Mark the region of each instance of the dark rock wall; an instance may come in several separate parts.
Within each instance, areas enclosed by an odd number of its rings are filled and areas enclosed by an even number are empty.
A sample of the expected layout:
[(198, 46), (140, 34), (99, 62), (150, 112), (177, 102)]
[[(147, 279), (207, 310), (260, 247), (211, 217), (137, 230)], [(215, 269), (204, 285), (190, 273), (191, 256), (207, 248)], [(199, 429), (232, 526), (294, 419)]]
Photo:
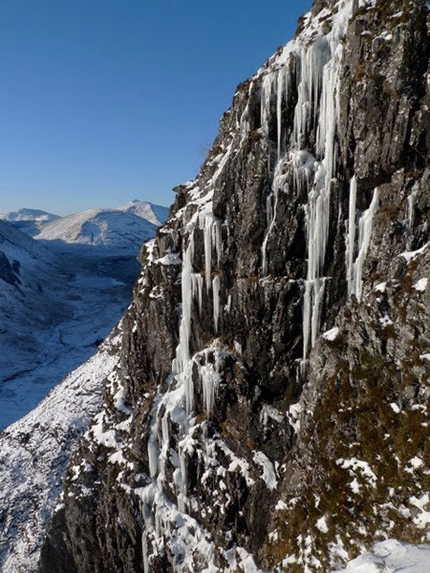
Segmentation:
[[(258, 567), (279, 571), (324, 571), (358, 552), (375, 538), (389, 536), (424, 542), (427, 530), (422, 514), (430, 464), (426, 442), (428, 387), (428, 214), (428, 9), (424, 1), (393, 3), (378, 0), (373, 8), (352, 1), (316, 3), (294, 42), (278, 52), (252, 79), (239, 86), (230, 110), (222, 118), (220, 132), (196, 182), (180, 186), (168, 222), (141, 252), (142, 273), (136, 285), (134, 300), (126, 316), (120, 368), (111, 375), (104, 406), (74, 456), (65, 483), (62, 505), (54, 518), (42, 552), (40, 572), (259, 571)], [(423, 248), (415, 257), (400, 254)]]

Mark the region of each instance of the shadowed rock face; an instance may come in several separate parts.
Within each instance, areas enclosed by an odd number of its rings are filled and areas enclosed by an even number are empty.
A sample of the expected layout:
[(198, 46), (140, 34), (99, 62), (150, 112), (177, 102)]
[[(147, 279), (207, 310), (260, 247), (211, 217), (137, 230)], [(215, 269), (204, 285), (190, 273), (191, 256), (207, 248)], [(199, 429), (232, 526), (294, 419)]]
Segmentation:
[(11, 264), (9, 260), (4, 253), (0, 252), (0, 279), (6, 282), (11, 285), (16, 286), (20, 284), (19, 273), (19, 262), (17, 261)]
[(65, 481), (63, 500), (45, 539), (39, 572), (52, 572), (279, 571), (329, 571), (380, 538), (395, 537), (417, 543), (428, 540), (425, 490), (429, 487), (430, 452), (427, 441), (429, 382), (429, 236), (428, 106), (429, 10), (423, 1), (393, 3), (377, 0), (374, 5), (351, 1), (316, 3), (294, 41), (281, 50), (250, 80), (239, 86), (230, 110), (222, 118), (219, 134), (197, 180), (179, 188), (167, 223), (141, 252), (142, 271), (135, 287), (134, 300), (125, 317), (119, 367), (110, 375), (103, 406), (74, 455)]

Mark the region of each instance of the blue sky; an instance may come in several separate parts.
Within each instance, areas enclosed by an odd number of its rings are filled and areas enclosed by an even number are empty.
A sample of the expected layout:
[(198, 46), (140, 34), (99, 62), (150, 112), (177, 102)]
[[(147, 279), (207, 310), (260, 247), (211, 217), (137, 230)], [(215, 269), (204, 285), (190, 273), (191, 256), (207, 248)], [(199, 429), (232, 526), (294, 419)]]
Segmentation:
[(193, 0), (154, 2), (141, 0), (3, 0), (0, 8), (0, 213), (24, 207), (39, 208), (62, 215), (90, 208), (119, 206), (136, 197), (168, 206), (173, 200), (172, 187), (194, 177), (217, 132), (220, 116), (229, 107), (237, 84), (253, 74), (275, 50), (293, 37), (298, 17), (310, 8), (311, 0), (259, 2), (255, 0)]

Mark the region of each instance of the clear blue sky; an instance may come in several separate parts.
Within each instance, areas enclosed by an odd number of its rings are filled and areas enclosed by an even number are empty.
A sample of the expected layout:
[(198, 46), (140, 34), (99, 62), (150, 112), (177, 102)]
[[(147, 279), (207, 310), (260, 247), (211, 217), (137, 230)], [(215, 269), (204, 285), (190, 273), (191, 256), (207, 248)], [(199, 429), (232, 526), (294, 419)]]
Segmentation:
[(182, 0), (149, 1), (139, 0), (2, 0), (0, 9), (0, 213), (24, 207), (39, 208), (62, 215), (94, 207), (115, 207), (137, 198), (169, 206), (173, 199), (172, 187), (194, 177), (217, 132), (220, 116), (229, 107), (237, 84), (253, 74), (275, 50), (293, 37), (298, 17), (310, 8), (311, 0), (261, 2), (256, 0)]

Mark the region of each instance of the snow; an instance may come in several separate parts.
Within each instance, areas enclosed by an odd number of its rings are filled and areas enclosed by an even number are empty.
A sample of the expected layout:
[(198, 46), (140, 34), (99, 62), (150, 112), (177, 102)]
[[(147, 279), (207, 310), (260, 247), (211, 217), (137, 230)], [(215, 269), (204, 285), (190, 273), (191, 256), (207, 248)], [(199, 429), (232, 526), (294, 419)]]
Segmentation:
[(406, 471), (408, 471), (413, 474), (414, 470), (418, 469), (423, 466), (424, 463), (422, 459), (417, 456), (416, 456), (409, 460), (408, 465), (409, 465), (411, 469), (406, 469)]
[(372, 487), (376, 487), (377, 478), (367, 461), (358, 460), (358, 459), (354, 457), (349, 459), (340, 459), (335, 462), (342, 468), (349, 470), (350, 474), (354, 479), (351, 485), (354, 492), (357, 493), (360, 486), (357, 480), (357, 476), (364, 478)]
[(430, 242), (428, 242), (419, 249), (414, 251), (409, 251), (401, 252), (399, 256), (403, 257), (406, 261), (408, 263), (413, 260), (420, 255), (424, 253), (430, 243)]
[(393, 37), (392, 34), (387, 31), (385, 31), (380, 35), (375, 37), (374, 40), (381, 39), (385, 41), (391, 41)]
[(278, 423), (284, 423), (284, 416), (282, 412), (277, 409), (273, 406), (268, 404), (264, 404), (261, 410), (260, 415), (260, 419), (265, 427), (268, 425), (270, 420), (273, 420)]
[(263, 452), (259, 451), (255, 451), (253, 454), (253, 458), (254, 462), (260, 466), (262, 470), (261, 479), (263, 479), (270, 490), (273, 490), (277, 488), (277, 484), (278, 482), (273, 464), (267, 456)]
[(2, 520), (0, 524), (0, 568), (3, 573), (13, 573), (17, 571), (36, 571), (39, 553), (46, 525), (58, 500), (63, 476), (73, 447), (86, 428), (92, 415), (100, 408), (105, 379), (117, 363), (117, 348), (120, 336), (114, 335), (103, 345), (98, 353), (72, 373), (45, 398), (41, 404), (26, 416), (5, 430), (0, 436), (0, 506), (2, 510)]
[[(147, 232), (155, 234), (156, 227), (143, 219), (122, 211), (92, 210), (61, 219), (37, 210), (22, 209), (14, 218), (27, 217), (36, 220), (56, 219), (45, 224), (38, 238), (60, 236), (62, 231), (64, 241), (77, 241), (79, 245), (54, 242), (56, 248), (51, 251), (52, 241), (35, 240), (0, 220), (0, 254), (13, 266), (15, 275), (2, 276), (0, 282), (0, 320), (8, 326), (0, 331), (0, 342), (2, 349), (0, 356), (0, 430), (24, 415), (44, 398), (52, 387), (96, 352), (98, 346), (121, 316), (131, 300), (132, 289), (139, 267), (135, 257)], [(167, 252), (160, 260), (161, 264), (181, 264), (176, 255)], [(95, 226), (99, 232), (100, 246), (87, 250), (86, 242), (92, 232), (93, 243), (97, 243)], [(131, 217), (141, 231), (126, 228)]]
[(293, 428), (296, 433), (298, 433), (300, 429), (300, 414), (301, 416), (302, 407), (300, 403), (295, 403), (290, 406), (287, 414), (288, 420), (290, 424)]
[(17, 211), (0, 214), (0, 219), (5, 221), (15, 228), (31, 236), (38, 234), (43, 225), (49, 222), (60, 218), (59, 216), (36, 209), (23, 208)]
[(335, 327), (330, 330), (322, 334), (322, 338), (328, 341), (332, 341), (336, 340), (339, 335), (340, 331), (338, 327)]
[(387, 313), (385, 313), (384, 316), (383, 316), (378, 319), (380, 324), (382, 328), (386, 328), (386, 327), (394, 324), (392, 320), (389, 317)]
[(376, 543), (371, 551), (359, 557), (348, 563), (346, 567), (333, 573), (396, 573), (402, 571), (409, 573), (428, 573), (430, 560), (430, 545), (413, 545), (394, 540), (388, 540), (382, 542)]
[(182, 265), (182, 261), (178, 256), (177, 254), (173, 253), (168, 253), (161, 258), (154, 260), (154, 264), (160, 264), (164, 266), (175, 265)]
[(418, 515), (415, 516), (413, 520), (418, 528), (423, 529), (427, 527), (430, 523), (430, 498), (428, 493), (421, 495), (421, 498), (411, 497), (409, 500), (410, 503), (416, 507), (419, 511)]
[(316, 525), (320, 532), (321, 531), (323, 533), (327, 533), (329, 530), (327, 523), (327, 520), (325, 515), (318, 520), (317, 519)]
[(381, 282), (383, 283), (379, 283), (374, 289), (374, 291), (382, 293), (385, 293), (386, 291), (387, 283), (385, 282)]
[(427, 278), (423, 278), (413, 285), (413, 287), (414, 289), (420, 292), (425, 292), (427, 288), (428, 280)]

